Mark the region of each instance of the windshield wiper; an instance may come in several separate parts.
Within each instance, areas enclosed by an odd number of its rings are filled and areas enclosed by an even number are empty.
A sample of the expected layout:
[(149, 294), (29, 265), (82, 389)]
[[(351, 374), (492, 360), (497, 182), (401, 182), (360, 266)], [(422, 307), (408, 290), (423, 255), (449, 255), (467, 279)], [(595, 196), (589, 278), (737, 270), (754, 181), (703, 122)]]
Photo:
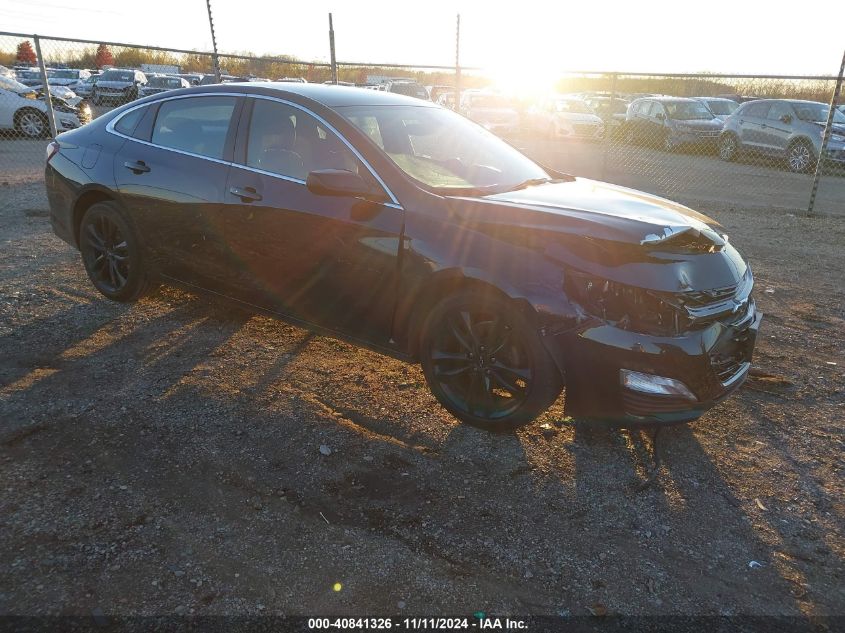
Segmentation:
[(515, 191), (528, 188), (534, 186), (547, 183), (558, 182), (551, 178), (547, 177), (542, 177), (540, 178), (536, 178), (528, 179), (512, 187), (507, 189), (506, 191)]

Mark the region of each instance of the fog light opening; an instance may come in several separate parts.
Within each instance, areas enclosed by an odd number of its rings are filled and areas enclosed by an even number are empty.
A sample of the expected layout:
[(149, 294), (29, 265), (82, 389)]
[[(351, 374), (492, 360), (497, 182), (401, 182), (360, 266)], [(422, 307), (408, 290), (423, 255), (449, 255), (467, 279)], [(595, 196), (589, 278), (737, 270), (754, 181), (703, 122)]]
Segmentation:
[(696, 397), (685, 384), (680, 381), (671, 378), (624, 369), (620, 369), (620, 378), (622, 386), (633, 391), (655, 395), (678, 396), (685, 398), (693, 402), (697, 401)]

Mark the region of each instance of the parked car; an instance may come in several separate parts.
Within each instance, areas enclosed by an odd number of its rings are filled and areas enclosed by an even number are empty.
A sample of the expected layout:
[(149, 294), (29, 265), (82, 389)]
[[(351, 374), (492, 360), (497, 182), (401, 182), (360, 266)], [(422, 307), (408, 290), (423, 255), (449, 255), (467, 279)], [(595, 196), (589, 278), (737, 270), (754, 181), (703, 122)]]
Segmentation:
[(141, 70), (112, 68), (98, 76), (92, 89), (91, 98), (94, 105), (100, 105), (106, 102), (127, 103), (139, 98), (142, 89), (147, 83), (146, 75)]
[(85, 79), (77, 82), (73, 87), (73, 91), (80, 97), (85, 98), (91, 98), (93, 88), (99, 75), (100, 74), (93, 74)]
[[(0, 129), (13, 129), (23, 136), (30, 138), (42, 138), (50, 135), (50, 128), (47, 115), (48, 109), (43, 97), (39, 97), (36, 91), (12, 78), (5, 76), (0, 76)], [(58, 99), (53, 102), (56, 124), (59, 132), (79, 127), (83, 122), (79, 118), (77, 109)]]
[(111, 300), (132, 302), (161, 280), (186, 284), (411, 362), (419, 362), (437, 401), (460, 420), (488, 429), (508, 429), (530, 422), (566, 389), (565, 414), (629, 425), (678, 423), (692, 420), (739, 387), (746, 378), (761, 317), (754, 304), (752, 272), (716, 221), (675, 203), (645, 193), (567, 175), (540, 166), (491, 133), (444, 108), (395, 93), (313, 84), (224, 84), (160, 94), (103, 115), (81, 129), (61, 135), (48, 146), (45, 178), (53, 231), (81, 251), (82, 263), (96, 289)]
[(501, 136), (517, 133), (520, 127), (520, 115), (512, 100), (500, 94), (489, 92), (467, 92), (462, 94), (460, 111), (463, 115), (492, 132)]
[(173, 76), (160, 75), (158, 76), (149, 77), (147, 83), (141, 89), (141, 96), (147, 96), (170, 90), (191, 87), (191, 84), (184, 78)]
[[(743, 103), (726, 121), (720, 138), (719, 155), (724, 160), (732, 161), (742, 152), (749, 152), (782, 158), (790, 171), (802, 173), (813, 170), (820, 155), (823, 132), (829, 115), (829, 105), (824, 103), (798, 100), (768, 99)], [(836, 111), (833, 117), (831, 132), (824, 159), (834, 164), (845, 165), (845, 114)]]
[(573, 138), (600, 139), (604, 137), (605, 131), (605, 125), (603, 121), (590, 107), (587, 103), (578, 97), (570, 96), (558, 96), (541, 100), (529, 108), (527, 115), (530, 127), (536, 132), (549, 138)]
[(723, 122), (739, 107), (739, 103), (731, 99), (716, 97), (693, 97), (697, 100), (704, 104), (716, 118)]
[(415, 81), (409, 80), (393, 80), (385, 83), (385, 91), (412, 97), (422, 100), (430, 101), (430, 97), (428, 92), (425, 87)]
[(15, 79), (16, 77), (15, 71), (7, 67), (0, 65), (0, 76)]
[(660, 146), (665, 150), (671, 152), (685, 145), (716, 146), (722, 127), (722, 122), (714, 116), (707, 106), (695, 99), (663, 96), (637, 99), (629, 105), (626, 118), (624, 135), (628, 143), (646, 143)]
[(602, 119), (605, 129), (605, 133), (617, 136), (623, 128), (626, 118), (627, 108), (629, 103), (626, 99), (606, 96), (586, 96), (584, 99), (588, 106)]
[(43, 83), (40, 71), (38, 68), (28, 68), (24, 69), (16, 69), (16, 78), (18, 82), (24, 85), (32, 87), (40, 85)]
[(90, 71), (83, 69), (47, 69), (48, 83), (51, 85), (56, 85), (65, 86), (73, 90), (77, 83), (86, 79), (92, 75)]
[(189, 84), (193, 86), (198, 84), (199, 86), (204, 74), (199, 73), (179, 73), (177, 76), (188, 81)]

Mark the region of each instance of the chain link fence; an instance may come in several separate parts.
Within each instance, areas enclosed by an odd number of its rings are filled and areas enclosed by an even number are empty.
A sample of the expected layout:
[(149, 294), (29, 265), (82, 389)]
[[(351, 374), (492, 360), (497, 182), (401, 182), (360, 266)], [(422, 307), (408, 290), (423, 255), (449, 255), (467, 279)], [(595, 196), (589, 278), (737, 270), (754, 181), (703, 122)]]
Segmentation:
[[(565, 172), (627, 186), (703, 208), (778, 208), (800, 213), (809, 209), (818, 164), (818, 191), (813, 201), (815, 213), (845, 215), (845, 98), (838, 99), (835, 117), (828, 122), (829, 105), (837, 87), (837, 78), (696, 74), (568, 73), (561, 77), (553, 94), (529, 99), (494, 90), (482, 70), (450, 67), (337, 62), (337, 83), (382, 88), (397, 77), (427, 87), (427, 97), (453, 108), (504, 137), (542, 164)], [(213, 53), (0, 32), (0, 182), (32, 181), (41, 178), (47, 138), (80, 126), (122, 104), (158, 91), (217, 82)], [(221, 54), (217, 56), (222, 80), (332, 82), (332, 65), (286, 57)]]

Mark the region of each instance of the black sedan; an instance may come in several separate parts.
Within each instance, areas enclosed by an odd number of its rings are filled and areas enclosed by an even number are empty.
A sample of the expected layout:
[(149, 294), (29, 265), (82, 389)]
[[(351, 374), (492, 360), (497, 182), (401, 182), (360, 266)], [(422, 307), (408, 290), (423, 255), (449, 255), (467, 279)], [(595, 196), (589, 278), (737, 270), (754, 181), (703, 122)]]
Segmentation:
[(241, 83), (198, 87), (162, 93), (117, 109), (76, 130), (62, 134), (47, 149), (46, 181), (54, 232), (79, 249), (89, 278), (102, 294), (116, 301), (134, 301), (161, 280), (205, 291), (421, 365), (430, 388), (441, 404), (460, 420), (489, 429), (508, 429), (531, 421), (555, 401), (565, 386), (568, 415), (629, 425), (686, 422), (696, 418), (744, 382), (761, 317), (752, 298), (752, 272), (715, 221), (686, 207), (637, 191), (566, 175), (538, 165), (481, 127), (440, 106), (393, 93), (315, 84)]

